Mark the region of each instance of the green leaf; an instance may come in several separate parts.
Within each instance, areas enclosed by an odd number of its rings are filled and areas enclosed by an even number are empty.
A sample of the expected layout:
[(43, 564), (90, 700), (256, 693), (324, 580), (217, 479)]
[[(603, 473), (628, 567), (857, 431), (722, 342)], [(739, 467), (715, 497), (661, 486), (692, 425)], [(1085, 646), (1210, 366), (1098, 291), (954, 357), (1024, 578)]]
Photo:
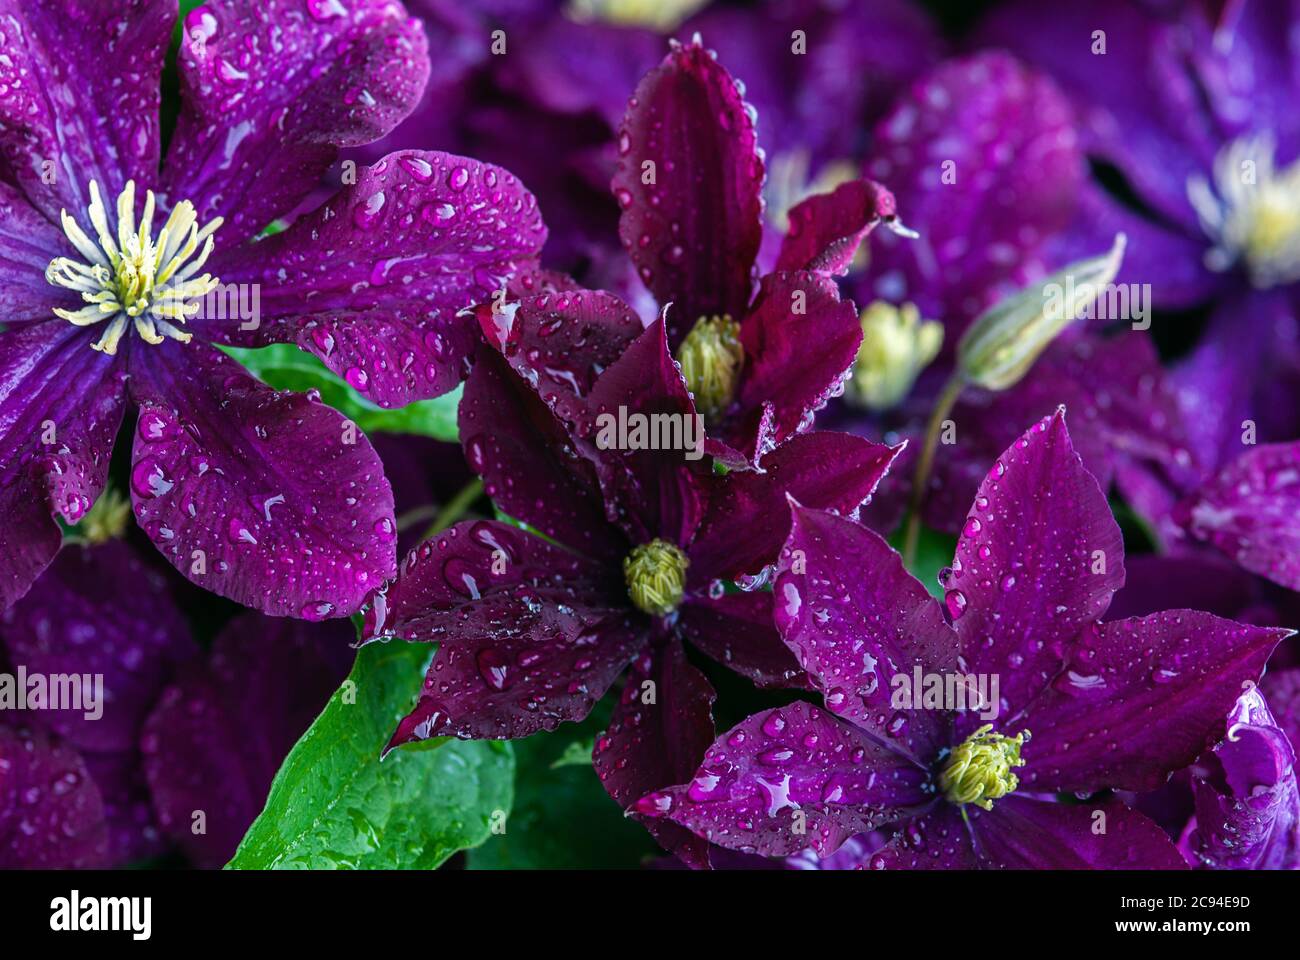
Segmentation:
[(458, 442), (457, 410), (463, 386), (438, 398), (417, 402), (398, 409), (385, 409), (371, 402), (327, 368), (316, 358), (291, 344), (275, 344), (257, 349), (229, 347), (221, 348), (245, 366), (252, 373), (272, 388), (298, 391), (317, 390), (323, 402), (341, 412), (366, 433), (381, 432), (416, 434), (450, 442)]
[[(922, 526), (920, 531), (915, 562), (909, 567), (909, 572), (922, 583), (933, 596), (942, 601), (944, 591), (938, 580), (938, 574), (944, 568), (952, 565), (956, 543), (956, 537)], [(890, 544), (900, 550), (904, 537), (905, 524), (899, 528), (889, 539)]]
[(432, 869), (457, 852), (479, 845), (490, 835), (493, 824), (504, 822), (513, 802), (514, 755), (510, 744), (493, 741), (424, 741), (420, 749), (398, 748), (381, 761), (379, 757), (398, 720), (410, 709), (420, 688), (433, 649), (428, 645), (397, 642), (370, 644), (360, 650), (350, 676), (287, 757), (274, 780), (264, 810), (250, 827), (228, 867), (234, 869), (349, 868)]
[[(612, 699), (608, 696), (584, 723), (562, 727), (554, 733), (542, 733), (514, 742), (517, 770), (514, 806), (503, 834), (490, 837), (486, 843), (467, 854), (469, 869), (634, 869), (646, 858), (663, 854), (641, 825), (623, 816), (621, 808), (607, 795), (590, 762), (591, 739), (607, 725)], [(572, 762), (580, 750), (587, 752), (584, 763)]]

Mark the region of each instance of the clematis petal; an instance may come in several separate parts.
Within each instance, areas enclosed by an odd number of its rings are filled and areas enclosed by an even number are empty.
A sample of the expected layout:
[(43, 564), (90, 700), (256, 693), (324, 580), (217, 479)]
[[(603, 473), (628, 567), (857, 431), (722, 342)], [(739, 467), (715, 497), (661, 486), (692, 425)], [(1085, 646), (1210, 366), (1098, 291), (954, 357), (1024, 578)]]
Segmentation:
[[(966, 673), (958, 668), (958, 636), (944, 619), (938, 603), (905, 569), (900, 556), (876, 532), (826, 512), (793, 506), (793, 528), (782, 552), (774, 590), (774, 617), (782, 637), (825, 698), (826, 708), (925, 765), (951, 742), (951, 703), (926, 704), (914, 677)], [(907, 690), (908, 696), (900, 702), (899, 690)], [(971, 709), (978, 705), (971, 691)]]
[(1055, 676), (1070, 644), (1082, 628), (1102, 616), (1124, 579), (1122, 536), (1104, 495), (1073, 449), (1062, 409), (1038, 422), (998, 458), (982, 483), (959, 538), (951, 574), (945, 581), (945, 603), (962, 642), (962, 652), (974, 673), (999, 674), (1003, 714), (1019, 711)]
[(532, 195), (506, 170), (444, 153), (409, 151), (384, 157), (316, 211), (277, 235), (214, 258), (211, 269), (226, 284), (257, 291), (257, 317), (247, 322), (219, 317), (203, 319), (195, 327), (224, 342), (258, 344), (293, 338), (373, 402), (388, 408), (448, 392), (464, 378), (479, 332), (474, 318), (464, 309), (491, 298), (520, 266), (537, 256), (547, 235)]
[[(713, 476), (704, 454), (705, 429), (702, 416), (697, 413), (680, 371), (669, 351), (665, 321), (661, 318), (639, 335), (618, 360), (598, 377), (587, 399), (593, 421), (588, 430), (587, 448), (598, 473), (608, 521), (621, 527), (634, 545), (660, 538), (685, 546), (700, 523), (707, 481)], [(668, 423), (667, 434), (656, 425)], [(642, 426), (640, 438), (636, 435), (637, 423)]]
[[(834, 281), (815, 272), (778, 272), (764, 277), (752, 311), (741, 326), (740, 339), (745, 351), (745, 367), (739, 394), (739, 423), (725, 434), (752, 457), (808, 428), (814, 414), (842, 390), (845, 373), (852, 366), (862, 340), (862, 330), (854, 303), (840, 298)], [(766, 403), (772, 405), (772, 421), (764, 423)]]
[(0, 869), (82, 869), (108, 866), (108, 837), (101, 795), (79, 752), (42, 730), (0, 725)]
[(933, 801), (923, 788), (928, 772), (886, 748), (866, 734), (803, 701), (753, 715), (715, 740), (691, 782), (646, 795), (633, 808), (642, 815), (669, 820), (720, 846), (766, 856), (789, 856), (809, 847), (822, 857), (834, 852), (848, 837), (918, 811)]
[(865, 283), (871, 299), (915, 302), (924, 316), (945, 317), (951, 335), (1020, 279), (1017, 272), (1050, 235), (1069, 224), (1086, 168), (1077, 144), (1072, 110), (1052, 81), (998, 50), (946, 61), (920, 79), (876, 129), (878, 147), (865, 169), (869, 177), (889, 185), (910, 226), (924, 228), (915, 240), (887, 234), (876, 238)]
[(902, 826), (894, 837), (881, 849), (865, 859), (865, 869), (880, 870), (892, 869), (913, 870), (977, 870), (983, 865), (980, 856), (976, 851), (970, 829), (956, 806), (941, 802), (925, 815)]
[(460, 435), (468, 464), (484, 479), (486, 492), (503, 512), (588, 557), (619, 562), (628, 549), (625, 541), (604, 516), (595, 469), (577, 451), (562, 425), (500, 354), (482, 345), (459, 407)]
[[(685, 781), (696, 770), (715, 736), (711, 707), (716, 695), (705, 676), (687, 662), (681, 643), (674, 638), (643, 653), (633, 664), (605, 732), (594, 741), (593, 765), (608, 794), (624, 809), (649, 792)], [(708, 844), (678, 824), (637, 815), (662, 847), (694, 867), (708, 866)]]
[(611, 186), (623, 210), (618, 232), (644, 283), (661, 305), (674, 304), (668, 318), (670, 343), (675, 346), (700, 317), (727, 314), (739, 319), (749, 303), (753, 266), (761, 241), (763, 162), (757, 150), (756, 130), (735, 81), (699, 41), (676, 45), (666, 58), (639, 83), (619, 133), (619, 164)]
[(1143, 791), (1160, 786), (1172, 772), (1188, 765), (1223, 731), (1226, 716), (1246, 683), (1256, 683), (1271, 652), (1292, 631), (1240, 624), (1198, 611), (1172, 610), (1157, 614), (1087, 627), (1074, 644), (1060, 675), (1008, 725), (1033, 735), (1023, 754), (1028, 764), (1018, 772), (1022, 783), (1034, 790), (1088, 792), (1109, 788)]
[(188, 199), (196, 205), (199, 222), (225, 217), (221, 240), (228, 245), (255, 236), (278, 216), (288, 215), (318, 184), (342, 147), (362, 145), (386, 134), (415, 107), (430, 71), (425, 38), (419, 22), (392, 0), (360, 0), (346, 4), (272, 0), (252, 5), (235, 0), (210, 0), (188, 14), (178, 56), (183, 105), (164, 168), (164, 190), (173, 204)]
[[(351, 628), (345, 621), (317, 624), (269, 619), (247, 612), (229, 623), (217, 637), (207, 661), (192, 663), (164, 693), (145, 724), (140, 743), (145, 774), (162, 830), (200, 867), (215, 869), (229, 860), (253, 819), (260, 813), (278, 766), (347, 675), (351, 659)], [(195, 814), (202, 810), (206, 832), (194, 832)]]
[(1152, 821), (1114, 798), (1075, 805), (1038, 800), (1013, 795), (995, 802), (991, 811), (969, 808), (971, 829), (986, 869), (1186, 869), (1186, 865), (1170, 838)]
[(234, 361), (204, 343), (169, 343), (132, 353), (132, 395), (140, 410), (134, 445), (130, 490), (138, 522), (166, 558), (197, 585), (271, 615), (315, 619), (352, 614), (372, 590), (396, 572), (393, 497), (377, 454), (353, 423), (307, 395), (274, 391), (256, 381)]
[(755, 575), (775, 563), (788, 531), (789, 497), (810, 508), (832, 510), (851, 518), (870, 498), (902, 448), (879, 444), (845, 434), (819, 430), (790, 440), (763, 458), (760, 472), (734, 472), (710, 479), (706, 512), (690, 548), (690, 582), (702, 588), (716, 578), (735, 579), (743, 575)]
[(1300, 799), (1295, 768), (1295, 750), (1257, 687), (1245, 690), (1229, 714), (1226, 736), (1193, 766), (1192, 787), (1197, 810), (1180, 844), (1191, 862), (1215, 869), (1300, 869)]
[(862, 241), (881, 221), (896, 216), (896, 200), (886, 188), (870, 180), (860, 179), (842, 184), (829, 193), (813, 195), (791, 208), (788, 214), (790, 226), (782, 242), (775, 269), (779, 271), (814, 271), (830, 275), (846, 275)]
[(517, 304), (478, 307), (475, 311), (486, 339), (505, 356), (516, 372), (531, 384), (543, 401), (566, 423), (586, 425), (589, 421), (585, 400), (599, 374), (615, 362), (644, 329), (639, 317), (618, 297), (602, 291), (575, 289), (523, 294)]
[(26, 596), (0, 619), (0, 637), (7, 647), (11, 664), (25, 666), (29, 674), (100, 677), (98, 681), (82, 685), (81, 709), (51, 709), (41, 712), (42, 722), (81, 750), (122, 751), (134, 749), (140, 725), (178, 665), (199, 652), (165, 579), (123, 541), (111, 541), (94, 548), (64, 548)]
[(762, 687), (806, 687), (809, 679), (773, 625), (773, 596), (769, 592), (757, 590), (751, 592), (712, 594), (688, 597), (678, 612), (677, 631), (692, 645), (713, 659)]
[(625, 589), (618, 573), (512, 526), (492, 521), (465, 521), (416, 548), (403, 560), (400, 576), (367, 612), (364, 634), (367, 639), (397, 638), (439, 644), (416, 707), (400, 723), (388, 747), (436, 736), (513, 739), (583, 718), (644, 644), (649, 623), (627, 610)]
[(153, 807), (139, 752), (134, 743), (129, 750), (110, 753), (85, 752), (82, 758), (101, 795), (108, 836), (108, 862), (115, 867), (138, 865), (143, 861), (166, 855), (170, 845), (160, 829)]
[(1300, 441), (1250, 447), (1198, 490), (1199, 491), (1175, 512), (1193, 537), (1213, 544), (1245, 568), (1292, 590), (1300, 590)]
[(54, 515), (70, 523), (79, 522), (100, 494), (106, 480), (111, 450), (125, 407), (125, 371), (122, 359), (89, 349), (89, 340), (79, 328), (55, 322), (29, 325), (0, 334), (0, 510), (7, 519), (0, 529), (0, 610), (8, 607), (25, 593), (59, 548), (61, 537)]
[(75, 292), (53, 286), (46, 281), (45, 272), (51, 261), (67, 252), (66, 240), (56, 227), (29, 204), (28, 200), (13, 186), (0, 181), (0, 316), (8, 329), (29, 322), (52, 320), (52, 309), (57, 307), (74, 311), (84, 305)]
[(18, 188), (51, 223), (58, 223), (60, 209), (83, 211), (89, 202), (88, 183), (95, 179), (106, 194), (116, 197), (128, 180), (151, 183), (156, 179), (160, 153), (159, 112), (162, 70), (178, 8), (171, 0), (122, 0), (106, 4), (67, 0), (38, 4), (6, 0), (0, 6), (5, 25), (0, 35), (0, 158), (0, 179)]
[[(978, 42), (1007, 49), (1043, 70), (1049, 71), (1077, 106), (1085, 149), (1119, 168), (1144, 204), (1159, 217), (1194, 234), (1200, 231), (1186, 192), (1188, 176), (1211, 168), (1216, 143), (1223, 134), (1207, 109), (1204, 85), (1195, 75), (1188, 49), (1188, 25), (1166, 20), (1139, 5), (1110, 0), (1056, 14), (1029, 0), (1001, 5), (977, 33)], [(1096, 31), (1103, 32), (1107, 70), (1097, 71)]]

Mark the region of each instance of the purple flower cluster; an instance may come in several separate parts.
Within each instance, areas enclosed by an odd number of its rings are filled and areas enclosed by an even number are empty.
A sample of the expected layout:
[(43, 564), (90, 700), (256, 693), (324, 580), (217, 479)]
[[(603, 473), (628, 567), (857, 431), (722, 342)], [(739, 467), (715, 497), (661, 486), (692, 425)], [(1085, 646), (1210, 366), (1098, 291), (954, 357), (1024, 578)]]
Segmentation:
[[(0, 742), (0, 867), (119, 866), (173, 857), (203, 868), (226, 864), (264, 805), (280, 766), (371, 642), (428, 645), (424, 684), (366, 763), (459, 740), (563, 741), (593, 767), (601, 802), (637, 822), (677, 867), (1299, 869), (1300, 601), (1300, 134), (1295, 4), (996, 4), (956, 43), (910, 3), (445, 3), (435, 0), (212, 0), (178, 9), (175, 0), (52, 0), (0, 7)], [(456, 405), (454, 444), (401, 434), (435, 397)], [(78, 682), (76, 704), (28, 696), (27, 678)], [(278, 350), (291, 375), (275, 389), (256, 359)]]

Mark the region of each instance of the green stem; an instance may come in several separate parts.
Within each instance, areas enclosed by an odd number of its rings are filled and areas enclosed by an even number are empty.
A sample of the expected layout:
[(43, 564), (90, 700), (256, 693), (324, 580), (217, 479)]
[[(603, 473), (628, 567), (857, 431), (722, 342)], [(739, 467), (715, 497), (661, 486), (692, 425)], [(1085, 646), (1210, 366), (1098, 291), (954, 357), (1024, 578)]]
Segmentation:
[(966, 384), (964, 376), (959, 372), (955, 372), (945, 385), (937, 400), (928, 424), (921, 453), (914, 479), (909, 512), (906, 524), (902, 557), (909, 570), (915, 562), (921, 524), (921, 511), (923, 506), (941, 430)]
[(483, 494), (484, 487), (482, 479), (476, 479), (465, 485), (450, 501), (445, 504), (421, 539), (427, 540), (456, 523), (466, 512), (471, 505)]

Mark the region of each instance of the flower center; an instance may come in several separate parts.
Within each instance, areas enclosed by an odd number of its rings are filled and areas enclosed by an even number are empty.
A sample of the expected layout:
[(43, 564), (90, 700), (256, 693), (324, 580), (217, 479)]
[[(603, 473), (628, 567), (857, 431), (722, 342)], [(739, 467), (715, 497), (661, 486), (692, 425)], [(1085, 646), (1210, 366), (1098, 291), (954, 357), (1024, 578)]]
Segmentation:
[(973, 803), (989, 811), (992, 807), (992, 801), (1013, 792), (1020, 781), (1011, 768), (1023, 766), (1025, 762), (1020, 755), (1021, 748), (1030, 738), (1029, 732), (1025, 731), (1012, 738), (992, 732), (992, 724), (986, 724), (978, 729), (960, 745), (952, 750), (939, 776), (939, 786), (946, 799), (955, 804)]
[(1189, 178), (1186, 191), (1205, 231), (1216, 243), (1205, 255), (1205, 263), (1211, 270), (1224, 271), (1243, 261), (1254, 286), (1261, 289), (1300, 280), (1300, 158), (1283, 170), (1274, 169), (1275, 140), (1269, 133), (1237, 140), (1220, 149), (1214, 163), (1213, 187), (1201, 176)]
[(652, 616), (667, 616), (677, 608), (683, 598), (686, 570), (690, 563), (684, 552), (675, 545), (658, 538), (634, 548), (624, 560), (623, 569), (630, 598), (637, 608)]
[(707, 0), (570, 0), (567, 11), (570, 17), (581, 22), (593, 20), (620, 26), (653, 28), (661, 32), (671, 31), (706, 4)]
[(919, 374), (937, 355), (943, 341), (944, 326), (936, 321), (922, 321), (918, 310), (911, 302), (898, 307), (883, 301), (875, 301), (862, 312), (860, 319), (863, 332), (863, 340), (852, 368), (849, 384), (849, 398), (869, 410), (886, 410), (896, 405), (905, 398)]
[(678, 359), (684, 379), (695, 400), (697, 410), (708, 420), (715, 420), (729, 408), (735, 397), (744, 360), (744, 350), (739, 338), (740, 325), (728, 315), (700, 318), (679, 347)]
[(77, 310), (54, 308), (54, 314), (78, 326), (91, 326), (107, 320), (109, 324), (93, 349), (113, 355), (130, 321), (144, 341), (157, 345), (168, 337), (187, 343), (193, 336), (177, 327), (200, 310), (200, 300), (219, 285), (209, 273), (196, 277), (214, 247), (213, 235), (223, 222), (220, 216), (200, 229), (193, 204), (185, 200), (175, 207), (155, 240), (152, 233), (156, 197), (148, 190), (140, 224), (135, 223), (135, 182), (129, 180), (116, 202), (116, 224), (111, 224), (96, 181), (91, 181), (88, 215), (96, 243), (64, 209), (60, 215), (65, 234), (84, 260), (59, 257), (50, 262), (45, 275), (48, 283), (79, 292), (87, 305)]

